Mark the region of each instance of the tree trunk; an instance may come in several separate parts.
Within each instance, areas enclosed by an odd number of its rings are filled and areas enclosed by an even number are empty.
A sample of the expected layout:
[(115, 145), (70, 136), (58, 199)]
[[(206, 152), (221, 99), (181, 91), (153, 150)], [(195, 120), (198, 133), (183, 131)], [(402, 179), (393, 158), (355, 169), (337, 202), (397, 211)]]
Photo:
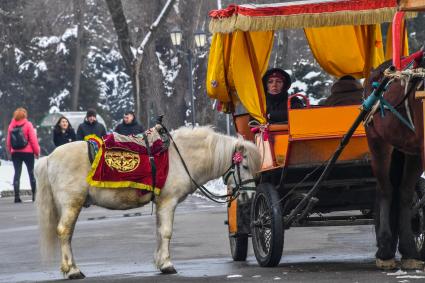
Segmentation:
[(128, 74), (131, 76), (133, 95), (135, 106), (135, 114), (137, 119), (140, 120), (141, 116), (141, 102), (140, 95), (141, 83), (140, 72), (142, 63), (146, 48), (154, 38), (154, 34), (158, 27), (164, 20), (167, 16), (175, 0), (168, 0), (155, 21), (151, 25), (148, 32), (137, 49), (136, 54), (132, 52), (131, 47), (133, 46), (128, 25), (125, 17), (121, 0), (106, 0), (107, 5), (111, 15), (118, 38), (118, 44), (126, 66)]
[(82, 65), (82, 40), (84, 31), (83, 22), (83, 10), (84, 0), (73, 0), (73, 6), (75, 22), (77, 26), (77, 30), (76, 49), (74, 65), (74, 76), (73, 83), (72, 94), (71, 111), (77, 111), (78, 109), (79, 96), (80, 84)]

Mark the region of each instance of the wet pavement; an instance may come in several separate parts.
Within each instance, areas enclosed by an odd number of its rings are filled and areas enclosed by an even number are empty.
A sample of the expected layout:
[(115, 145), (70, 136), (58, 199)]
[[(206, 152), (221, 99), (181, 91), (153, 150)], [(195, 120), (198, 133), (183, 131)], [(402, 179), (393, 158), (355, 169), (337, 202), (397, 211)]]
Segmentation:
[[(421, 271), (401, 271), (383, 272), (375, 269), (374, 262), (375, 242), (373, 226), (290, 228), (285, 235), (284, 255), (278, 267), (272, 268), (260, 268), (254, 258), (250, 242), (247, 262), (235, 262), (231, 260), (227, 235), (227, 227), (223, 225), (226, 215), (225, 207), (191, 196), (179, 206), (176, 213), (173, 238), (171, 244), (171, 256), (178, 273), (174, 275), (161, 275), (153, 265), (153, 255), (156, 243), (155, 234), (155, 219), (151, 212), (151, 206), (127, 211), (112, 211), (97, 207), (91, 207), (83, 210), (79, 218), (73, 240), (73, 249), (77, 264), (87, 277), (83, 282), (264, 282), (286, 281), (291, 282), (425, 282), (425, 273)], [(59, 268), (59, 258), (46, 265), (40, 261), (38, 246), (38, 234), (34, 204), (28, 201), (21, 204), (13, 204), (13, 198), (0, 198), (0, 282), (50, 282), (63, 281)]]

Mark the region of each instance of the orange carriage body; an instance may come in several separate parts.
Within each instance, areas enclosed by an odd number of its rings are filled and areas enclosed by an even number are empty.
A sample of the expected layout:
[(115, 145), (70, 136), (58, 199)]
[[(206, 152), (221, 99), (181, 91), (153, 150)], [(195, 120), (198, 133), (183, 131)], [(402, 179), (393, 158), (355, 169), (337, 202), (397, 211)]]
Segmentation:
[[(387, 48), (388, 55), (383, 53), (383, 44), (380, 23), (390, 22), (397, 9), (397, 0), (374, 1), (362, 0), (354, 1), (321, 0), (310, 3), (306, 1), (264, 5), (231, 5), (227, 8), (210, 12), (210, 30), (214, 35), (209, 57), (209, 65), (206, 83), (208, 95), (225, 106), (241, 103), (250, 114), (233, 115), (236, 131), (246, 139), (255, 142), (265, 140), (253, 134), (248, 124), (252, 117), (261, 123), (263, 128), (266, 123), (265, 115), (265, 98), (262, 87), (259, 83), (266, 69), (272, 46), (273, 37), (271, 32), (278, 29), (303, 28), (315, 58), (328, 74), (339, 77), (350, 74), (357, 78), (366, 77), (369, 71), (391, 57), (391, 48)], [(308, 166), (312, 168), (329, 160), (342, 139), (360, 112), (359, 105), (330, 107), (312, 107), (288, 110), (288, 123), (267, 125), (267, 139), (270, 150), (266, 152), (264, 144), (260, 150), (271, 162), (263, 162), (262, 174), (289, 171), (293, 168)], [(369, 160), (369, 151), (364, 127), (360, 124), (339, 159), (338, 164)], [(249, 230), (241, 230), (240, 204), (239, 199), (228, 206), (229, 235), (249, 234)], [(358, 47), (356, 58), (336, 58), (336, 55), (356, 53), (342, 51), (340, 44), (353, 41), (357, 44), (344, 44)], [(349, 36), (351, 41), (343, 40), (333, 41), (325, 36), (337, 32)], [(405, 10), (425, 1), (402, 1)], [(400, 55), (407, 50), (407, 45), (400, 45), (395, 52)], [(405, 27), (401, 24), (395, 28), (401, 30)], [(411, 13), (407, 13), (408, 17), (414, 17)], [(335, 46), (323, 44), (331, 42)], [(223, 107), (229, 111), (233, 107)], [(285, 170), (273, 170), (277, 168), (284, 168)], [(386, 39), (390, 42), (390, 36)]]
[[(328, 160), (338, 146), (341, 139), (350, 127), (360, 111), (358, 105), (353, 105), (349, 106), (327, 107), (316, 107), (300, 109), (293, 109), (289, 110), (289, 123), (280, 125), (269, 125), (268, 129), (269, 137), (273, 151), (273, 166), (263, 167), (263, 170), (268, 170), (272, 168), (284, 166), (311, 165), (323, 163)], [(345, 149), (339, 160), (344, 161), (367, 159), (369, 155), (369, 152), (364, 128), (361, 124), (355, 132), (352, 139)]]

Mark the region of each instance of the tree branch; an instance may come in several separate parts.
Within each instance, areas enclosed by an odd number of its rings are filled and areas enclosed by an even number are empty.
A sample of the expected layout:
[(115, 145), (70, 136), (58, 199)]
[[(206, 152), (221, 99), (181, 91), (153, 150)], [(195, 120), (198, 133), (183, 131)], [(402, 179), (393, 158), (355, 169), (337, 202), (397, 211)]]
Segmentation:
[(151, 42), (153, 37), (152, 36), (161, 23), (167, 16), (171, 8), (175, 1), (176, 0), (168, 0), (164, 6), (160, 13), (156, 19), (151, 25), (148, 32), (137, 49), (137, 57), (143, 56), (146, 46)]

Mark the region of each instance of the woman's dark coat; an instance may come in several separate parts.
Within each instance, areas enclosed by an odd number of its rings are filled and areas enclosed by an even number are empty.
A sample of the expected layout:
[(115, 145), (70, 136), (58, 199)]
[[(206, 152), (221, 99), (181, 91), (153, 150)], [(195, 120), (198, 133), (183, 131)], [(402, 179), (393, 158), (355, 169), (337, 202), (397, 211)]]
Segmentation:
[[(287, 105), (288, 95), (286, 91), (276, 95), (266, 94), (267, 114), (269, 124), (270, 123), (279, 123), (288, 121), (288, 110)], [(295, 96), (291, 101), (291, 108), (303, 108), (304, 106), (302, 101)]]
[(63, 132), (61, 130), (55, 129), (53, 132), (53, 140), (56, 147), (57, 147), (70, 142), (76, 141), (76, 136), (75, 132), (73, 128), (70, 128)]

